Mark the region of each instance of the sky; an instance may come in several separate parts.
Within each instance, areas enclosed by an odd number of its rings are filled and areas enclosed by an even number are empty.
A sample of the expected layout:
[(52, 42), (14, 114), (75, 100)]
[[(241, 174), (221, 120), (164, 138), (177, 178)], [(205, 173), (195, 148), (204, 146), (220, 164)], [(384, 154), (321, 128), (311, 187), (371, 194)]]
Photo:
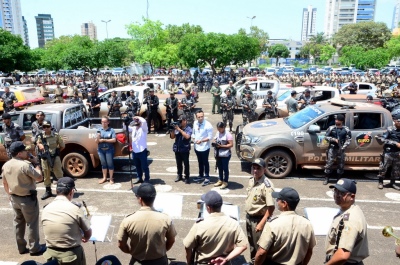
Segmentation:
[[(310, 5), (317, 10), (317, 20), (316, 27), (318, 32), (324, 32), (325, 0), (202, 0), (198, 1), (188, 0), (68, 0), (20, 0), (22, 13), (27, 21), (28, 26), (30, 47), (34, 48), (38, 47), (35, 17), (39, 14), (51, 14), (54, 22), (55, 36), (57, 38), (63, 35), (73, 35), (81, 33), (81, 24), (91, 21), (97, 26), (98, 39), (103, 41), (106, 37), (106, 24), (100, 21), (112, 20), (108, 24), (108, 38), (121, 37), (129, 37), (126, 30), (126, 25), (135, 22), (141, 22), (143, 17), (147, 17), (147, 5), (148, 7), (148, 18), (152, 20), (158, 20), (165, 24), (181, 25), (185, 23), (201, 26), (205, 32), (213, 32), (229, 34), (237, 33), (240, 28), (249, 29), (251, 25), (257, 26), (268, 33), (271, 39), (284, 39), (301, 40), (302, 10)], [(393, 12), (396, 0), (377, 0), (375, 21), (385, 23), (391, 28)]]

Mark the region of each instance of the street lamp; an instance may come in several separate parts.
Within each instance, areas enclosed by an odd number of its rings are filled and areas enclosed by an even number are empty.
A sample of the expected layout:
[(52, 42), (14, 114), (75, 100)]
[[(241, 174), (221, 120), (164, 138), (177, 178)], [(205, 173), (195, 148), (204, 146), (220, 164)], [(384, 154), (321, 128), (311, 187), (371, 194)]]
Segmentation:
[(102, 20), (100, 21), (106, 23), (106, 34), (108, 40), (108, 23), (112, 20), (104, 21), (106, 20)]
[(256, 16), (251, 16), (253, 17), (246, 17), (251, 20), (251, 26), (252, 28), (252, 23), (254, 18), (255, 20)]

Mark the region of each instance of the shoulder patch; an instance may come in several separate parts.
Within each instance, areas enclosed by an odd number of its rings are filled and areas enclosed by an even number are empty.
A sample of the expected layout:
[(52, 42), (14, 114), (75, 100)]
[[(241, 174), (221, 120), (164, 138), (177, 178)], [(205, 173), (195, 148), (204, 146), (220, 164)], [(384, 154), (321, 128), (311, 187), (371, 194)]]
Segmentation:
[(271, 222), (279, 218), (279, 216), (275, 216), (273, 217), (269, 217), (267, 221), (270, 222)]
[(136, 213), (137, 212), (132, 212), (134, 213), (131, 213), (125, 216), (125, 218), (130, 216)]
[(271, 187), (271, 184), (267, 178), (265, 178), (264, 181), (265, 186), (269, 188)]
[(82, 204), (76, 201), (71, 201), (71, 203), (79, 208), (83, 205)]
[(350, 213), (347, 213), (343, 215), (343, 219), (344, 221), (348, 221), (350, 216)]
[(204, 220), (204, 219), (205, 218), (201, 217), (196, 219), (196, 223), (198, 223)]

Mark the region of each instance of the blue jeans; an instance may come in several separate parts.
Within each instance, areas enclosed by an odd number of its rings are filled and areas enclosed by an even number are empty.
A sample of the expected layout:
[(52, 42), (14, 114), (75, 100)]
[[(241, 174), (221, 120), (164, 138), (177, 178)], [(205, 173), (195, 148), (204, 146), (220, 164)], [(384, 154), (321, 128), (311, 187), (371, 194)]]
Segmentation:
[(198, 160), (199, 172), (199, 176), (202, 177), (209, 178), (209, 173), (210, 169), (209, 164), (209, 155), (210, 149), (209, 149), (205, 151), (199, 151), (195, 150), (196, 155)]
[(141, 180), (143, 180), (143, 171), (145, 175), (145, 181), (149, 181), (150, 180), (149, 169), (147, 159), (147, 149), (144, 150), (144, 151), (137, 153), (133, 152), (132, 155), (133, 161), (136, 168), (137, 173), (137, 177)]
[(98, 148), (98, 153), (101, 163), (102, 169), (105, 169), (114, 170), (113, 158), (114, 154), (114, 147), (111, 147), (107, 150), (103, 150), (100, 148)]
[(231, 156), (227, 157), (219, 157), (217, 161), (217, 166), (219, 174), (219, 180), (223, 181), (224, 182), (228, 182), (229, 178), (229, 163)]

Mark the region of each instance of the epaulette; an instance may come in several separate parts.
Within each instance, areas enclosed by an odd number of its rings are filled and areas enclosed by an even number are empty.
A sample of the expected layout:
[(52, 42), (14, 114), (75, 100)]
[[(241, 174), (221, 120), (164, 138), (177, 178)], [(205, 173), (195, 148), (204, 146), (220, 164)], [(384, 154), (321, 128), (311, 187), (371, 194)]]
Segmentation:
[(134, 213), (131, 213), (125, 216), (125, 218), (130, 216), (136, 213), (137, 212), (132, 212)]
[(71, 201), (71, 203), (79, 208), (81, 208), (82, 204), (76, 201)]
[(48, 203), (49, 204), (45, 204), (43, 207), (43, 209), (50, 204)]
[(279, 216), (276, 216), (268, 218), (268, 220), (266, 221), (271, 222), (275, 220), (278, 219)]
[(239, 220), (235, 217), (231, 215), (228, 216), (236, 221), (237, 221)]
[(205, 218), (201, 217), (196, 219), (196, 223), (198, 223), (204, 220), (204, 219)]
[(264, 182), (265, 186), (269, 188), (271, 187), (271, 185), (268, 179), (266, 178), (265, 177)]

